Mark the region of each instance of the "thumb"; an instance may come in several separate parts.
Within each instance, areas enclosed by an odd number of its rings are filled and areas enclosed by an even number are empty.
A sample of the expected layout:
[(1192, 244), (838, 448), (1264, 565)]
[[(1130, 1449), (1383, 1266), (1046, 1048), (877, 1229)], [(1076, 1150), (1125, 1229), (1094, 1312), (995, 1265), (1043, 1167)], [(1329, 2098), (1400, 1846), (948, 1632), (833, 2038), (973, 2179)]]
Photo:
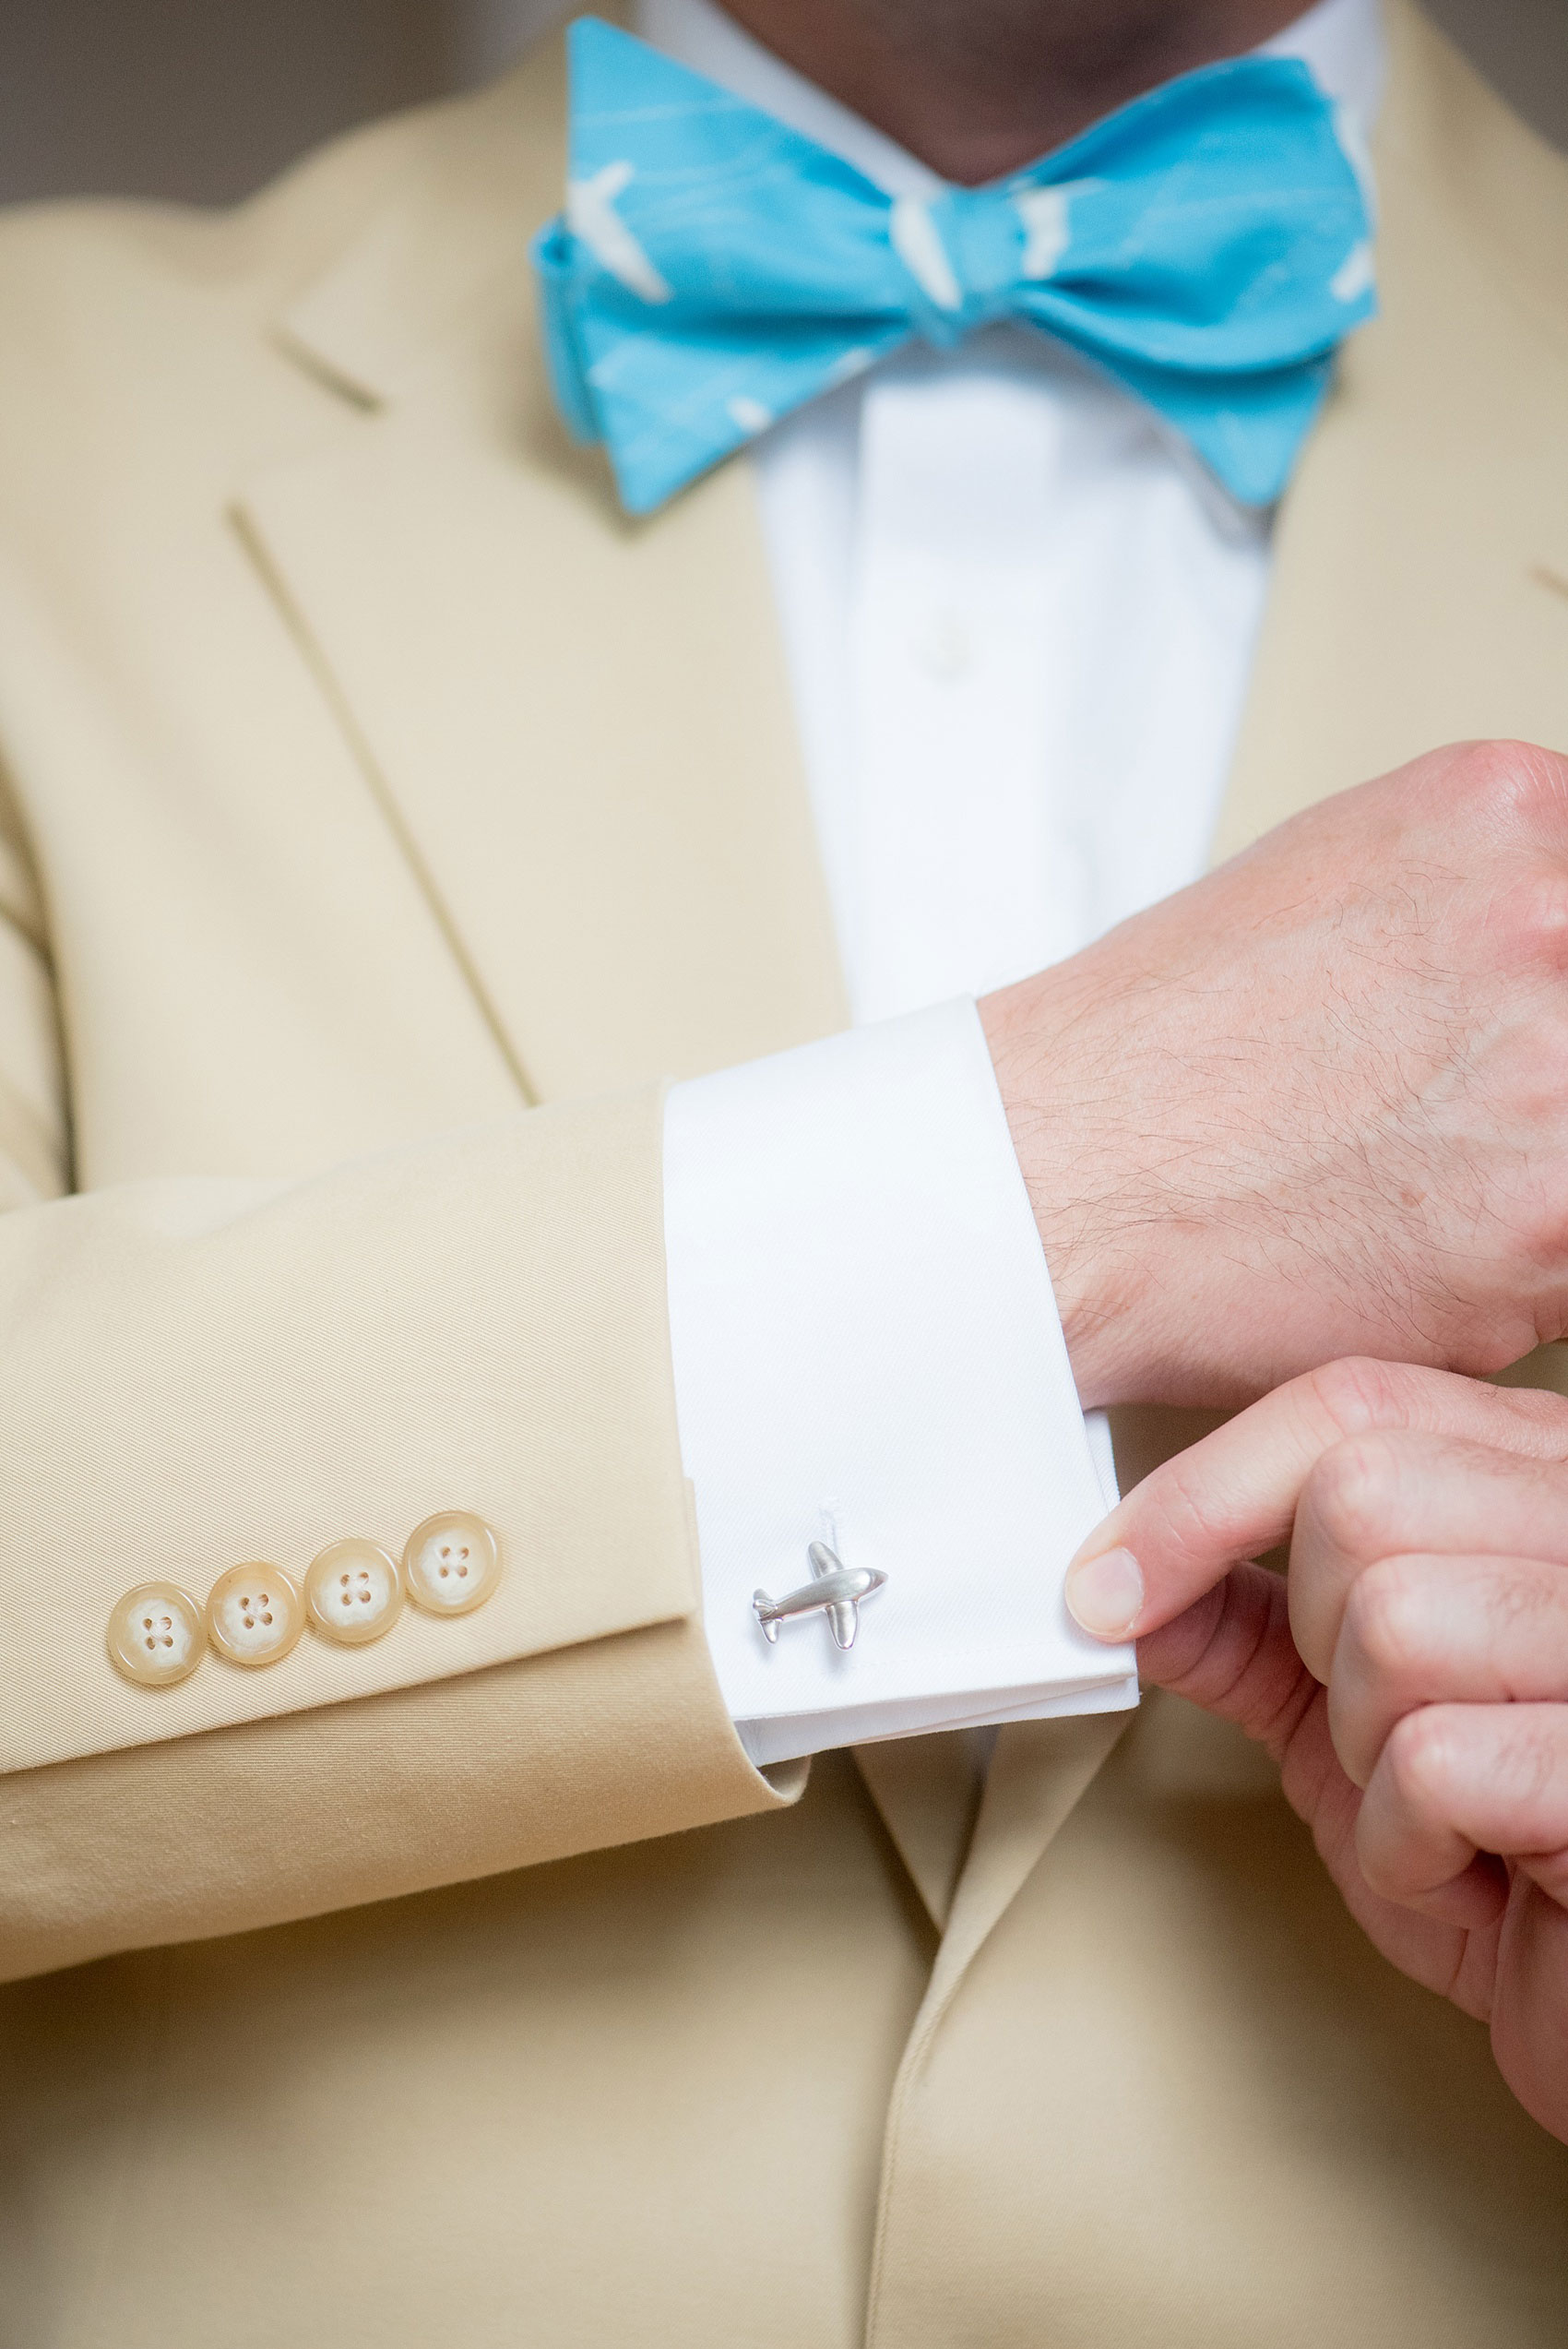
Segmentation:
[(1311, 1372), (1288, 1383), (1157, 1470), (1137, 1485), (1081, 1547), (1068, 1568), (1064, 1591), (1068, 1608), (1083, 1629), (1105, 1640), (1142, 1640), (1168, 1624), (1219, 1582), (1234, 1565), (1273, 1547), (1289, 1533), (1301, 1490), (1317, 1461), (1345, 1437), (1376, 1428), (1408, 1428), (1462, 1437), (1513, 1451), (1561, 1455), (1565, 1424), (1564, 1405), (1556, 1396), (1497, 1388), (1448, 1373), (1354, 1358)]

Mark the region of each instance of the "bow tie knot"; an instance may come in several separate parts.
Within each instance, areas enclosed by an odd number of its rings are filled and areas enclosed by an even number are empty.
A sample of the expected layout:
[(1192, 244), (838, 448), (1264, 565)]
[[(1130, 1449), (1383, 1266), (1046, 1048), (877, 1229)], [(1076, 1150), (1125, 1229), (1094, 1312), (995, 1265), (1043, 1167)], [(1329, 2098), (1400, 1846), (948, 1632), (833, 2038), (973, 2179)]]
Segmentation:
[(1015, 319), (1063, 341), (1158, 411), (1241, 502), (1276, 498), (1325, 392), (1338, 340), (1374, 310), (1367, 202), (1326, 100), (1298, 60), (1256, 56), (1201, 69), (1136, 100), (1030, 170), (990, 185), (892, 198), (841, 159), (616, 29), (587, 18), (570, 28), (571, 161), (566, 209), (535, 241), (548, 357), (558, 405), (580, 439), (606, 442), (627, 509), (646, 512), (760, 430), (916, 336), (947, 347), (996, 319)]
[(1068, 205), (1074, 190), (1062, 185), (1039, 185), (1020, 182), (1006, 187), (952, 188), (929, 200), (906, 196), (893, 200), (888, 214), (888, 241), (915, 284), (910, 305), (921, 334), (937, 345), (952, 345), (980, 327), (1018, 311), (1020, 292), (1052, 276), (1070, 241)]

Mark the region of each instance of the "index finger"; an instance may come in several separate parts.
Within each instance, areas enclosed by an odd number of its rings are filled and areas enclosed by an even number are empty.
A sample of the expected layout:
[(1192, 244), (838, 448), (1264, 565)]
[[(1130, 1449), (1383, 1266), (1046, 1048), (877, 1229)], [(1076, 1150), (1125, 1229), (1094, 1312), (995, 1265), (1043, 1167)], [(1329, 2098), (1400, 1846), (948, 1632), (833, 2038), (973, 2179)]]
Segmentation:
[(1067, 1570), (1067, 1607), (1086, 1631), (1110, 1641), (1142, 1637), (1169, 1622), (1215, 1585), (1235, 1564), (1268, 1550), (1289, 1533), (1300, 1493), (1317, 1460), (1346, 1437), (1376, 1428), (1410, 1428), (1460, 1437), (1540, 1459), (1568, 1458), (1568, 1401), (1542, 1390), (1501, 1389), (1449, 1373), (1355, 1358), (1303, 1375), (1275, 1391), (1145, 1478), (1083, 1544)]

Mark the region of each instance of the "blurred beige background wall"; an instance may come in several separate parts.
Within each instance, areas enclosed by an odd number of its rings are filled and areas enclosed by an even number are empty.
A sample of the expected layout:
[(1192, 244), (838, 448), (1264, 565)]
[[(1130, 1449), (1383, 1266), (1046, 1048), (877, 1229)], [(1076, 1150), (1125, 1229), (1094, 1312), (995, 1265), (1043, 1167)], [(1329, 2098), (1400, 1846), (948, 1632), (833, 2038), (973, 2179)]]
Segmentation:
[[(500, 69), (563, 7), (558, 0), (0, 0), (0, 202), (86, 193), (149, 195), (211, 204), (234, 201), (323, 137), (389, 108), (479, 81)], [(1562, 146), (1568, 149), (1568, 0), (1426, 0), (1430, 8), (1516, 108)]]

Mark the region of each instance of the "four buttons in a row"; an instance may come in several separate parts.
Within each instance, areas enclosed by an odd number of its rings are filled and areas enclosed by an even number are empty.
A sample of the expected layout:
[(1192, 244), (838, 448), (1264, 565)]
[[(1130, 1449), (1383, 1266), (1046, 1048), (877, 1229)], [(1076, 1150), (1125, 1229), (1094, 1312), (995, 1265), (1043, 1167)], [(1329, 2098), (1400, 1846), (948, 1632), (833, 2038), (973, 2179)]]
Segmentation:
[(432, 1614), (454, 1616), (469, 1612), (489, 1597), (501, 1577), (501, 1552), (495, 1532), (482, 1520), (466, 1511), (448, 1511), (425, 1520), (410, 1537), (400, 1564), (388, 1551), (367, 1540), (349, 1539), (332, 1544), (313, 1561), (301, 1584), (275, 1565), (235, 1566), (218, 1578), (204, 1606), (178, 1585), (159, 1581), (140, 1584), (121, 1597), (109, 1620), (108, 1645), (113, 1663), (127, 1676), (145, 1685), (172, 1685), (195, 1672), (209, 1644), (231, 1662), (254, 1667), (274, 1663), (291, 1652), (308, 1624), (333, 1642), (362, 1646), (390, 1630), (407, 1598)]

